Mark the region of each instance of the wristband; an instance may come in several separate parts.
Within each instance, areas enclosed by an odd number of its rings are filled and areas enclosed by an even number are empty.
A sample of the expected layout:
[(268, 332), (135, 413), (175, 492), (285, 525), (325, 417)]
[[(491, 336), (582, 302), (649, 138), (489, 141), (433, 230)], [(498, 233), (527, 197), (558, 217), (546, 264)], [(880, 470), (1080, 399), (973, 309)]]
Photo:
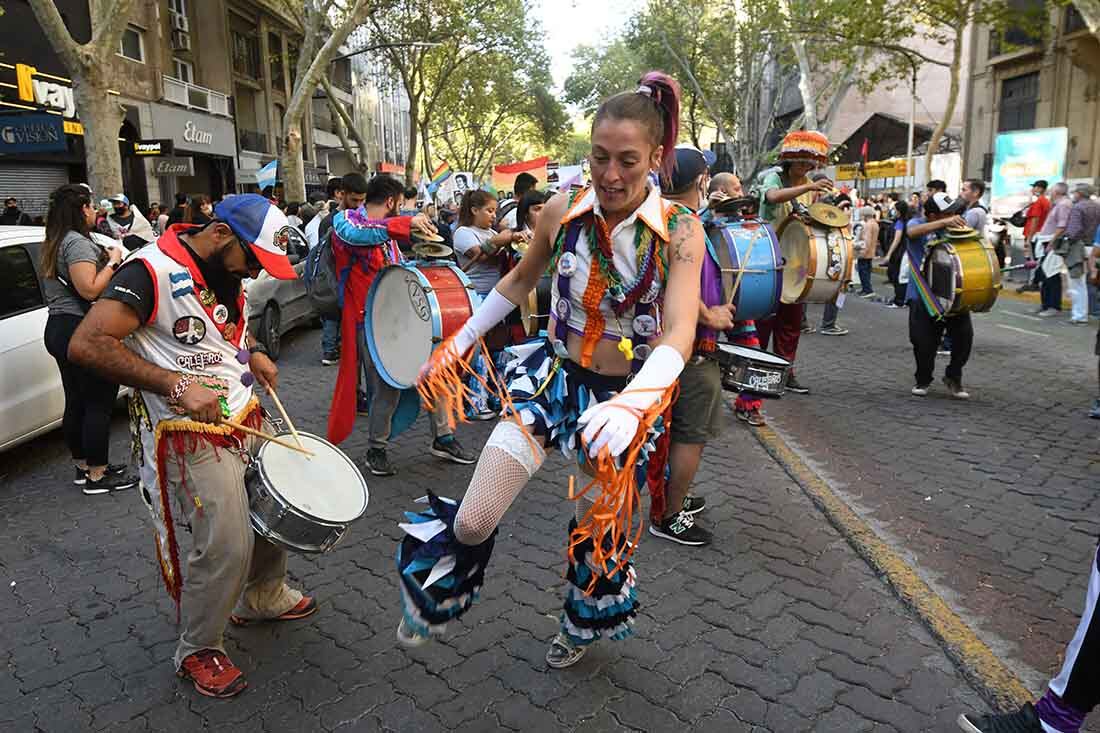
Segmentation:
[(198, 383), (197, 377), (186, 373), (181, 373), (167, 396), (167, 404), (174, 409), (179, 408), (179, 403), (187, 389), (192, 385)]
[(625, 389), (612, 399), (639, 409), (646, 409), (660, 399), (663, 392), (677, 380), (685, 364), (683, 357), (677, 349), (665, 343), (656, 347), (645, 361), (642, 367)]
[(267, 348), (261, 341), (256, 341), (248, 350), (249, 354), (261, 353), (265, 355), (270, 355)]

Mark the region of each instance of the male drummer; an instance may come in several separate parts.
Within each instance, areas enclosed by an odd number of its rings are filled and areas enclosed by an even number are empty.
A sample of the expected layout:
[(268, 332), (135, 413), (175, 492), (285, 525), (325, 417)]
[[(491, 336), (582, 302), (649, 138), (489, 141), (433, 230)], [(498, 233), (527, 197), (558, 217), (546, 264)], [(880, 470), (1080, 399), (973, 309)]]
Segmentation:
[[(711, 543), (711, 532), (695, 524), (694, 515), (705, 508), (706, 502), (702, 497), (689, 496), (688, 491), (698, 469), (706, 442), (720, 436), (724, 418), (720, 366), (712, 357), (718, 333), (733, 328), (734, 307), (723, 301), (719, 259), (708, 241), (707, 257), (702, 270), (701, 295), (694, 355), (685, 365), (679, 379), (680, 392), (672, 407), (671, 440), (668, 463), (670, 472), (666, 490), (666, 505), (663, 513), (651, 506), (650, 532), (655, 536), (688, 546), (702, 546)], [(703, 153), (689, 144), (676, 147), (676, 163), (673, 175), (662, 182), (661, 192), (664, 198), (680, 203), (694, 211), (699, 211), (705, 201), (708, 165)]]
[[(367, 468), (373, 475), (388, 476), (397, 474), (387, 455), (388, 441), (395, 436), (396, 417), (415, 416), (419, 400), (415, 390), (397, 390), (382, 379), (371, 359), (365, 344), (365, 306), (367, 294), (378, 272), (387, 265), (400, 263), (401, 256), (396, 241), (409, 242), (412, 229), (434, 234), (435, 227), (424, 212), (411, 216), (397, 216), (404, 192), (403, 184), (391, 175), (377, 175), (367, 183), (364, 205), (354, 212), (341, 211), (334, 220), (333, 249), (335, 264), (345, 284), (342, 300), (341, 333), (345, 343), (358, 342), (358, 360), (342, 359), (330, 411), (328, 430), (329, 440), (338, 444), (351, 433), (356, 413), (356, 383), (361, 368), (365, 376), (369, 395)], [(432, 455), (457, 463), (470, 465), (477, 457), (461, 446), (448, 423), (446, 405), (440, 403), (431, 413)]]
[[(807, 177), (809, 173), (828, 164), (828, 140), (822, 133), (814, 131), (795, 131), (785, 136), (782, 142), (778, 166), (767, 169), (758, 176), (753, 188), (754, 193), (760, 199), (760, 216), (776, 228), (793, 212), (806, 210), (813, 201), (814, 193), (832, 191), (834, 183), (826, 177), (811, 182)], [(796, 379), (794, 367), (805, 307), (802, 303), (787, 304), (782, 302), (773, 317), (757, 321), (756, 326), (761, 344), (765, 349), (772, 341), (772, 352), (792, 363), (785, 389), (797, 393), (805, 394), (810, 391)]]
[[(254, 429), (263, 429), (263, 417), (251, 384), (275, 388), (278, 371), (263, 349), (245, 330), (246, 310), (241, 280), (265, 270), (279, 280), (297, 278), (285, 252), (296, 232), (281, 212), (261, 195), (232, 196), (215, 206), (213, 222), (199, 226), (174, 224), (153, 246), (142, 248), (120, 269), (72, 337), (69, 355), (75, 361), (135, 389), (130, 408), (136, 456), (140, 466), (142, 497), (152, 514), (160, 569), (170, 595), (182, 606), (182, 633), (173, 659), (179, 676), (191, 680), (201, 695), (230, 698), (247, 687), (242, 673), (225, 654), (223, 634), (227, 624), (301, 619), (317, 611), (316, 601), (286, 586), (286, 551), (255, 534), (249, 522), (249, 503), (244, 481), (249, 455), (260, 446), (246, 435), (220, 423), (226, 418)], [(188, 527), (193, 546), (182, 576), (176, 530)], [(173, 507), (183, 510), (177, 526)]]
[(962, 384), (962, 370), (968, 360), (973, 342), (973, 328), (969, 312), (940, 318), (933, 316), (921, 298), (918, 283), (927, 246), (932, 234), (948, 227), (966, 228), (966, 222), (960, 214), (966, 209), (966, 202), (961, 198), (953, 200), (945, 193), (937, 191), (928, 196), (923, 206), (924, 216), (917, 215), (909, 220), (906, 231), (910, 243), (908, 249), (911, 271), (906, 297), (909, 308), (909, 335), (916, 363), (915, 384), (911, 391), (914, 396), (925, 397), (932, 382), (937, 350), (945, 331), (951, 340), (950, 359), (943, 380), (953, 398), (963, 400), (970, 399)]

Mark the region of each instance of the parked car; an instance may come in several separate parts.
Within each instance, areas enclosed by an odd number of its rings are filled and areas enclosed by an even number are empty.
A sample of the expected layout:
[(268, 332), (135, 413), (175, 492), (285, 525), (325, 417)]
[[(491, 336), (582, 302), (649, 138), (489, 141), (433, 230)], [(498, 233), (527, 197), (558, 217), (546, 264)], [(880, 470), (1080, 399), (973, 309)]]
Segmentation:
[(248, 327), (255, 338), (265, 345), (272, 359), (278, 359), (281, 348), (281, 337), (295, 327), (312, 324), (317, 319), (301, 279), (305, 265), (304, 259), (300, 260), (298, 254), (291, 254), (290, 258), (299, 276), (298, 280), (279, 280), (262, 271), (258, 278), (246, 282), (248, 317)]
[[(4, 451), (60, 426), (65, 403), (59, 370), (44, 346), (44, 330), (48, 315), (39, 268), (40, 253), (45, 233), (44, 227), (0, 226), (0, 451)], [(118, 246), (112, 238), (94, 232), (93, 239), (106, 246)]]

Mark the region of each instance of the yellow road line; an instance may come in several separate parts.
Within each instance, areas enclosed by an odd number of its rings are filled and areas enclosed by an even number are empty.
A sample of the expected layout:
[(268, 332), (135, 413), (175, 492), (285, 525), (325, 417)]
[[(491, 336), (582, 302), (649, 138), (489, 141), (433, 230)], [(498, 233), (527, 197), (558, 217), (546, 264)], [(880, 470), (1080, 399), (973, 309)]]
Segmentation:
[(932, 588), (920, 578), (916, 571), (879, 537), (790, 447), (785, 440), (769, 426), (753, 429), (757, 439), (768, 452), (802, 488), (804, 492), (865, 560), (889, 582), (904, 604), (916, 613), (968, 679), (1000, 710), (1014, 709), (1035, 698), (1021, 680), (998, 659), (990, 649)]

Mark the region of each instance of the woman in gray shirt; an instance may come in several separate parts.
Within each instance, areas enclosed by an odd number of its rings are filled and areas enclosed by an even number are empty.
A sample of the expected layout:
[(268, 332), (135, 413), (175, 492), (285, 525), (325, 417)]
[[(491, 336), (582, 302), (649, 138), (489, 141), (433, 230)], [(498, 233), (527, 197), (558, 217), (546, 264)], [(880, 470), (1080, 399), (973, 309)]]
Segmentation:
[(86, 189), (76, 185), (64, 185), (51, 194), (46, 226), (46, 235), (41, 254), (41, 266), (49, 312), (44, 338), (47, 350), (58, 363), (66, 400), (63, 422), (63, 433), (75, 464), (75, 484), (83, 486), (84, 494), (99, 494), (132, 487), (138, 483), (134, 477), (126, 475), (127, 465), (109, 465), (108, 456), (111, 415), (119, 386), (68, 360), (69, 340), (94, 300), (104, 291), (121, 260), (121, 252), (115, 248), (108, 250), (91, 241), (90, 233), (95, 223), (96, 213)]

